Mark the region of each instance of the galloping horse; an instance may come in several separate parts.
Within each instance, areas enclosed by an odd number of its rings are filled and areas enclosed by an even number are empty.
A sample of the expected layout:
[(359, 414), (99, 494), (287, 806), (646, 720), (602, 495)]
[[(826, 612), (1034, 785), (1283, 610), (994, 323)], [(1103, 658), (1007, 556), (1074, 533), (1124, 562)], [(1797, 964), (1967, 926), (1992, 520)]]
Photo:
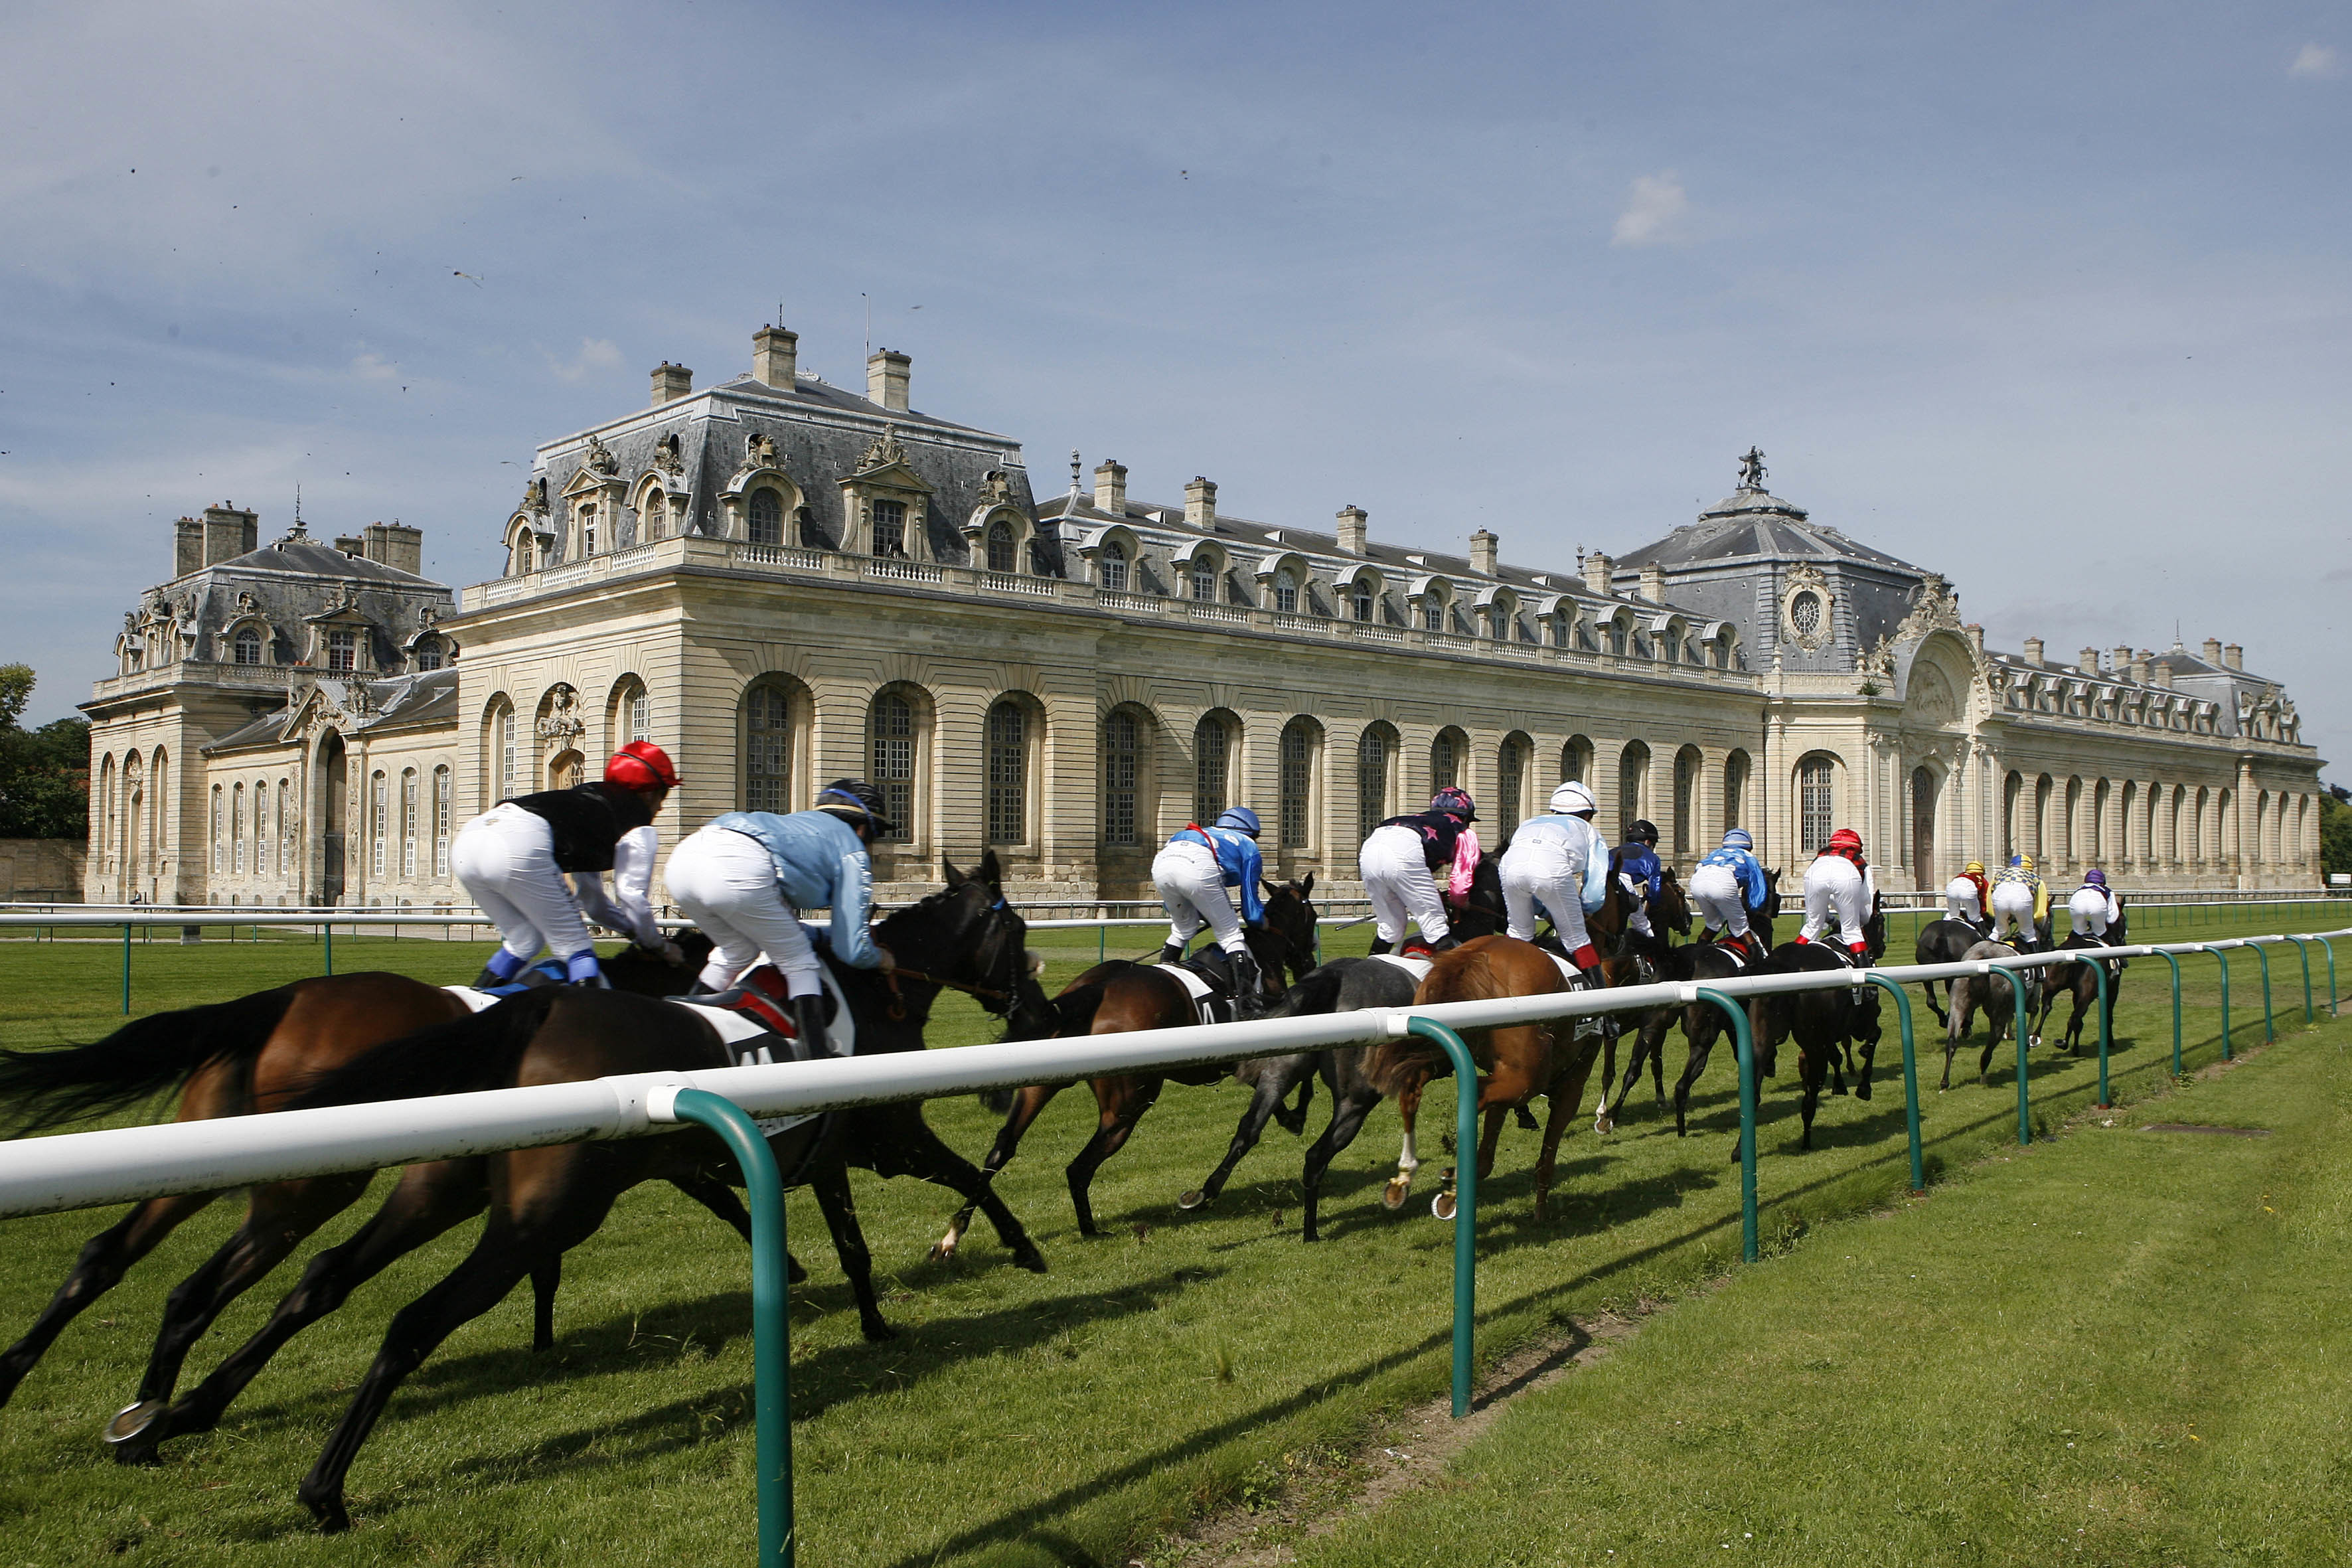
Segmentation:
[[(1188, 1026), (1198, 1022), (1192, 994), (1167, 965), (1113, 959), (1083, 972), (1054, 999), (1055, 1025), (1040, 1033), (1055, 1037), (1098, 1035)], [(1198, 1088), (1216, 1083), (1234, 1069), (1229, 1063), (1099, 1078), (1087, 1080), (1097, 1103), (1098, 1128), (1065, 1171), (1081, 1235), (1098, 1236), (1089, 1196), (1092, 1176), (1125, 1142), (1169, 1080)], [(1266, 1003), (1278, 999), (1286, 974), (1305, 975), (1313, 962), (1317, 931), (1311, 875), (1304, 881), (1265, 885), (1265, 924), (1244, 933), (1260, 968)], [(1024, 1086), (1013, 1094), (1009, 1112), (981, 1168), (990, 1180), (1013, 1157), (1024, 1134), (1047, 1104), (1067, 1083)], [(954, 1256), (972, 1215), (967, 1204), (930, 1251), (934, 1260)], [(1305, 1105), (1303, 1099), (1295, 1114), (1303, 1126)]]
[[(1967, 975), (1953, 984), (1947, 1031), (1947, 1053), (1939, 1089), (1948, 1089), (1951, 1064), (1963, 1037), (1969, 1031), (1975, 1010), (1981, 1005), (1990, 1031), (1979, 1059), (1979, 1084), (1986, 1083), (1990, 1060), (2006, 1026), (2024, 1029), (2025, 1017), (2011, 1016), (2017, 1010), (2011, 983), (1987, 975)], [(1979, 940), (1963, 954), (1964, 962), (2018, 956), (2019, 949), (2004, 943)], [(2029, 969), (2019, 972), (2024, 984), (2024, 1011), (2030, 1015), (2036, 1004), (2036, 990), (2042, 983), (2038, 972)]]
[[(1915, 945), (1915, 963), (1924, 965), (1961, 962), (1969, 948), (1986, 940), (1982, 930), (1956, 917), (1947, 916), (1924, 926), (1918, 932)], [(1938, 1005), (1935, 987), (1938, 983), (1931, 980), (1921, 983), (1927, 1000), (1939, 1025), (1949, 1023), (1945, 1006)], [(1948, 1003), (1954, 994), (1954, 981), (1943, 981)]]
[[(321, 1528), (333, 1532), (350, 1524), (341, 1492), (348, 1468), (396, 1388), (454, 1329), (494, 1307), (518, 1281), (593, 1235), (620, 1194), (648, 1179), (741, 1180), (713, 1135), (696, 1128), (674, 1135), (512, 1151), (488, 1155), (491, 1199), (486, 1226), (473, 1251), (441, 1282), (397, 1313), (344, 1418), (298, 1492)], [(384, 1045), (324, 1078), (290, 1103), (296, 1107), (572, 1081), (619, 1074), (734, 1066), (734, 1051), (693, 1011), (623, 993), (566, 986), (525, 993), (478, 1015)], [(949, 868), (950, 886), (879, 922), (875, 939), (901, 961), (895, 975), (833, 966), (863, 1055), (919, 1050), (929, 1009), (942, 985), (969, 990), (1000, 1014), (1044, 1014), (1046, 1005), (1027, 965), (1021, 917), (1003, 902), (992, 854), (969, 879)], [(853, 1163), (887, 1173), (929, 1173), (987, 1205), (1019, 1261), (1042, 1270), (1034, 1244), (978, 1174), (931, 1135), (916, 1103), (816, 1116), (768, 1137), (787, 1184), (810, 1184), (824, 1214), (869, 1340), (893, 1336), (876, 1302), (870, 1261), (849, 1194), (847, 1168)], [(218, 1404), (190, 1408), (194, 1394), (157, 1421), (172, 1432), (194, 1430), (218, 1414)], [(308, 1318), (297, 1289), (273, 1321)]]
[[(1663, 1045), (1666, 1031), (1679, 1020), (1687, 1041), (1686, 1065), (1675, 1086), (1675, 1103), (1677, 1136), (1686, 1136), (1690, 1090), (1707, 1067), (1713, 1048), (1726, 1025), (1721, 1010), (1710, 1003), (1696, 1002), (1654, 1009), (1643, 1016), (1628, 1067), (1613, 1103), (1605, 1099), (1596, 1120), (1596, 1131), (1610, 1131), (1638, 1079), (1645, 1057), (1651, 1066), (1655, 1091), (1663, 1099)], [(1755, 973), (1759, 960), (1743, 961), (1716, 942), (1705, 942), (1672, 948), (1657, 976), (1662, 982), (1703, 984)], [(1780, 869), (1766, 871), (1767, 895), (1762, 902), (1747, 908), (1749, 931), (1767, 956), (1773, 952), (1773, 925), (1780, 912)]]
[[(2091, 962), (2079, 961), (2046, 968), (2042, 973), (2042, 993), (2035, 1026), (2036, 1044), (2044, 1037), (2051, 1011), (2061, 995), (2072, 996), (2074, 1005), (2063, 1037), (2070, 1054), (2079, 1054), (2081, 1033), (2086, 1015), (2099, 1003), (2099, 980)], [(2059, 944), (2058, 950), (2128, 945), (2127, 919), (2120, 918), (2111, 925), (2104, 939), (2074, 932)], [(2125, 960), (2107, 961), (2106, 1022), (2110, 1035), (2113, 1029), (2113, 1009)], [(2120, 910), (2122, 900), (2119, 894), (2116, 900)]]
[[(1863, 1046), (1853, 1096), (1867, 1101), (1872, 1096), (1870, 1075), (1880, 1034), (1878, 987), (1867, 984), (1751, 997), (1749, 1014), (1759, 1081), (1773, 1074), (1780, 1040), (1793, 1037), (1799, 1047), (1803, 1131), (1800, 1146), (1808, 1149), (1824, 1080), (1832, 1080), (1832, 1093), (1845, 1094), (1844, 1068), (1854, 1041)], [(1796, 942), (1778, 948), (1753, 973), (1823, 973), (1853, 972), (1848, 959), (1824, 942)], [(1883, 897), (1876, 897), (1863, 930), (1872, 962), (1883, 955), (1886, 935)]]
[[(305, 980), (235, 1000), (149, 1016), (89, 1045), (0, 1052), (0, 1096), (17, 1135), (109, 1112), (177, 1089), (180, 1121), (273, 1110), (309, 1080), (402, 1035), (467, 1016), (466, 1005), (440, 987), (389, 973), (367, 972)], [(108, 1429), (116, 1439), (134, 1432), (171, 1396), (185, 1357), (222, 1311), (331, 1217), (360, 1199), (373, 1173), (357, 1172), (250, 1186), (246, 1218), (230, 1238), (172, 1291), (136, 1399)], [(85, 1245), (72, 1270), (26, 1334), (0, 1355), (0, 1405), (4, 1405), (67, 1325), (183, 1222), (226, 1194), (214, 1191), (146, 1200)], [(653, 993), (684, 991), (696, 971), (651, 963), (614, 962), (613, 983)], [(472, 1182), (435, 1179), (456, 1209), (445, 1223), (455, 1224), (487, 1203), (478, 1160), (445, 1163)], [(534, 1278), (536, 1349), (551, 1344), (555, 1274)], [(723, 1188), (699, 1183), (685, 1189), (732, 1222), (741, 1205)]]

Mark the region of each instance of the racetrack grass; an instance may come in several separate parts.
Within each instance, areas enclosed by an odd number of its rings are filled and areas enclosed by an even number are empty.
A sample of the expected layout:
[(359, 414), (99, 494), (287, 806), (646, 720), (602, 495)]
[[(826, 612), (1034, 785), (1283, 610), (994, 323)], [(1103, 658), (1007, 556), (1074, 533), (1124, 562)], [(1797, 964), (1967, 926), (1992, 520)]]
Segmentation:
[[(794, 1247), (814, 1276), (795, 1295), (793, 1388), (803, 1561), (846, 1563), (1125, 1562), (1202, 1508), (1276, 1486), (1289, 1456), (1357, 1444), (1388, 1413), (1444, 1387), (1452, 1234), (1426, 1215), (1430, 1167), (1404, 1214), (1382, 1212), (1376, 1194), (1396, 1151), (1393, 1113), (1379, 1111), (1327, 1184), (1325, 1244), (1296, 1243), (1298, 1142), (1275, 1131), (1213, 1212), (1181, 1217), (1171, 1205), (1220, 1155), (1244, 1099), (1231, 1084), (1212, 1091), (1171, 1088), (1094, 1186), (1108, 1240), (1076, 1237), (1060, 1169), (1093, 1127), (1091, 1096), (1069, 1090), (1045, 1115), (1000, 1186), (1047, 1250), (1051, 1274), (1014, 1270), (983, 1226), (950, 1267), (923, 1261), (953, 1202), (944, 1190), (859, 1177), (859, 1205), (900, 1340), (866, 1346), (812, 1203), (791, 1200)], [(313, 1537), (292, 1495), (397, 1306), (435, 1280), (472, 1244), (469, 1226), (403, 1263), (284, 1352), (216, 1434), (177, 1441), (152, 1472), (112, 1467), (95, 1432), (131, 1395), (164, 1295), (235, 1222), (226, 1203), (186, 1226), (71, 1330), (0, 1416), (0, 1562), (76, 1563), (110, 1552), (174, 1563), (543, 1562), (562, 1553), (617, 1562), (722, 1561), (750, 1550), (750, 1368), (746, 1255), (724, 1228), (667, 1189), (639, 1189), (568, 1263), (555, 1353), (531, 1357), (523, 1293), (455, 1335), (399, 1394), (352, 1474), (352, 1536)], [(1738, 1247), (1728, 1050), (1706, 1080), (1687, 1142), (1638, 1092), (1618, 1133), (1597, 1141), (1586, 1120), (1563, 1148), (1561, 1199), (1549, 1227), (1528, 1212), (1531, 1135), (1510, 1132), (1481, 1208), (1480, 1348), (1489, 1357), (1609, 1307), (1678, 1297), (1728, 1269)], [(1892, 1028), (1871, 1102), (1826, 1101), (1811, 1154), (1798, 1154), (1789, 1076), (1766, 1092), (1762, 1175), (1767, 1237), (1800, 1260), (1822, 1252), (1821, 1223), (1890, 1202), (1906, 1184)], [(96, 944), (0, 943), (0, 1037), (17, 1046), (95, 1037), (118, 1021), (121, 950)], [(134, 1000), (223, 998), (318, 969), (315, 944), (265, 935), (261, 943), (137, 946)], [(18, 1332), (108, 1214), (9, 1221), (0, 1253), (0, 1334)], [(2014, 1099), (2007, 1068), (1939, 1098), (1922, 1041), (1932, 1170), (1958, 1171), (2014, 1142)], [(2126, 977), (2115, 1085), (2126, 1100), (2167, 1081), (2170, 1013), (2145, 962)], [(484, 945), (338, 938), (337, 968), (391, 967), (440, 981), (469, 976)], [(2042, 1052), (2033, 1063), (2036, 1113), (2054, 1120), (2088, 1104), (2095, 1069)], [(195, 1376), (250, 1331), (294, 1277), (289, 1267), (235, 1307), (190, 1362)], [(2216, 1058), (2212, 962), (2190, 962), (2189, 1066)], [(1788, 1500), (1790, 1511), (1833, 1511), (1892, 1473), (1855, 1453), (1843, 1483)], [(977, 1159), (996, 1123), (967, 1098), (931, 1107), (943, 1135)], [(2299, 970), (2276, 952), (2284, 1047), (2268, 1060), (2318, 1055), (2301, 1028)], [(1657, 1380), (1701, 1403), (1718, 1380), (1716, 1352), (1675, 1358)], [(1096, 955), (1092, 935), (1039, 936), (1056, 986)], [(960, 997), (943, 1006), (932, 1038), (942, 1046), (989, 1037), (991, 1026)], [(2240, 958), (2236, 1002), (2242, 1047), (2260, 1040), (2259, 991)], [(1925, 1213), (1976, 1184), (2014, 1181), (2050, 1150), (1940, 1192)], [(1451, 1092), (1439, 1083), (1424, 1106), (1429, 1131), (1451, 1125)], [(1114, 931), (1108, 951), (1140, 951), (1151, 933)], [(1659, 1396), (1648, 1388), (1607, 1413), (1620, 1422)], [(1735, 1275), (1733, 1299), (1790, 1259)], [(1873, 1379), (1858, 1403), (1914, 1397)], [(322, 1240), (347, 1236), (371, 1203), (331, 1224)], [(1360, 951), (1361, 928), (1328, 939), (1328, 952)], [(1950, 1275), (1956, 1309), (1981, 1281)], [(1662, 1508), (1693, 1482), (1648, 1490)], [(1543, 1551), (1587, 1540), (1544, 1531)], [(1854, 1227), (1871, 1244), (1900, 1227)], [(2094, 1268), (2080, 1290), (2112, 1289)]]

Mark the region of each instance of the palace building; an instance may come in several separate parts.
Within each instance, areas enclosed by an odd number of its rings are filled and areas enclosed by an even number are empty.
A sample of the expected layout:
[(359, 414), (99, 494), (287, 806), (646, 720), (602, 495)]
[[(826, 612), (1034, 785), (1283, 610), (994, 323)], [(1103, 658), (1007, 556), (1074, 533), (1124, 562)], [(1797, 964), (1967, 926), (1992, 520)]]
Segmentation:
[(1350, 892), (1361, 837), (1449, 782), (1473, 791), (1491, 845), (1568, 777), (1594, 786), (1607, 827), (1646, 816), (1685, 868), (1734, 824), (1751, 828), (1765, 863), (1795, 868), (1839, 825), (1859, 829), (1887, 888), (1939, 888), (1965, 860), (2029, 851), (2061, 882), (2097, 863), (2129, 888), (2305, 889), (2318, 885), (2318, 765), (2284, 690), (2226, 647), (1995, 652), (1961, 616), (1948, 579), (1864, 544), (1768, 491), (1761, 453), (1748, 454), (1735, 494), (1648, 545), (1549, 568), (1509, 563), (1483, 528), (1458, 555), (1420, 540), (1378, 541), (1359, 507), (1316, 529), (1230, 515), (1205, 477), (1162, 501), (1130, 497), (1126, 468), (1107, 460), (1041, 500), (1016, 441), (913, 409), (908, 355), (875, 353), (862, 394), (798, 371), (795, 334), (774, 326), (755, 333), (751, 373), (698, 390), (683, 366), (656, 369), (649, 405), (540, 447), (522, 499), (503, 520), (504, 575), (457, 595), (421, 576), (417, 530), (377, 523), (327, 546), (295, 527), (261, 548), (256, 514), (224, 504), (176, 524), (174, 573), (125, 618), (118, 673), (94, 693), (89, 900), (399, 908), (465, 901), (446, 870), (454, 826), (501, 797), (579, 779), (634, 737), (667, 748), (685, 779), (659, 822), (668, 843), (729, 808), (800, 809), (829, 778), (862, 773), (881, 786), (904, 828), (875, 856), (886, 896), (908, 896), (992, 847), (1028, 900), (1144, 898), (1152, 852), (1170, 832), (1239, 803), (1261, 812), (1270, 873)]

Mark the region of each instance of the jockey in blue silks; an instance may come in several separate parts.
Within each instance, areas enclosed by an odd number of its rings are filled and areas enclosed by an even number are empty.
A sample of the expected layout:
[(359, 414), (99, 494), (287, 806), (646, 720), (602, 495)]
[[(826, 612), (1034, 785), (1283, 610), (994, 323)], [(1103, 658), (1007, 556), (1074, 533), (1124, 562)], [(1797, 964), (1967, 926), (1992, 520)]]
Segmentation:
[(1688, 889), (1689, 900), (1701, 915), (1703, 941), (1710, 939), (1718, 929), (1725, 933), (1719, 942), (1751, 958), (1762, 956), (1748, 942), (1748, 910), (1763, 906), (1769, 890), (1764, 871), (1752, 854), (1752, 837), (1746, 829), (1735, 828), (1726, 833), (1719, 847), (1705, 856), (1694, 871)]
[[(1189, 941), (1205, 926), (1233, 965), (1236, 994), (1244, 1013), (1254, 1010), (1262, 994), (1262, 978), (1255, 957), (1249, 951), (1244, 928), (1262, 926), (1265, 915), (1260, 891), (1264, 863), (1256, 840), (1262, 826), (1255, 811), (1244, 805), (1226, 810), (1207, 828), (1193, 823), (1174, 834), (1153, 859), (1153, 884), (1171, 920), (1171, 931), (1160, 962), (1171, 963), (1180, 960)], [(1239, 916), (1225, 889), (1238, 887), (1242, 897)]]
[(1627, 931), (1644, 939), (1654, 936), (1649, 911), (1662, 893), (1664, 868), (1654, 850), (1659, 830), (1647, 820), (1637, 819), (1628, 828), (1626, 840), (1616, 853), (1617, 868), (1629, 892), (1639, 894), (1639, 900), (1627, 920)]

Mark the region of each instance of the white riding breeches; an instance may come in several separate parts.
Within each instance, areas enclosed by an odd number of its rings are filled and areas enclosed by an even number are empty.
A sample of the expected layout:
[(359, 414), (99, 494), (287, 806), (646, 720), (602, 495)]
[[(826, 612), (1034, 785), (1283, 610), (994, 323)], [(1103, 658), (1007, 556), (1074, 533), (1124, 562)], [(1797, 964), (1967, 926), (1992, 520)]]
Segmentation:
[(2071, 895), (2067, 907), (2073, 933), (2105, 938), (2109, 927), (2121, 914), (2108, 893), (2087, 884)]
[(1557, 838), (1538, 837), (1514, 843), (1502, 856), (1497, 869), (1507, 909), (1507, 934), (1521, 941), (1534, 940), (1538, 913), (1549, 916), (1564, 949), (1570, 954), (1590, 944), (1581, 899), (1586, 872), (1586, 851)]
[(1838, 940), (1849, 948), (1864, 941), (1864, 926), (1870, 913), (1870, 892), (1862, 870), (1842, 856), (1826, 855), (1816, 858), (1807, 868), (1804, 881), (1806, 918), (1801, 931), (1807, 942), (1819, 939), (1833, 920), (1838, 929)]
[(503, 803), (463, 826), (451, 844), (451, 868), (457, 879), (500, 931), (505, 950), (527, 963), (543, 946), (560, 960), (593, 950), (583, 915), (554, 859), (551, 829), (546, 820), (511, 803)]
[(2035, 901), (2033, 889), (2025, 883), (2005, 882), (1995, 884), (1992, 889), (1992, 901), (1996, 935), (2007, 931), (2012, 925), (2030, 935), (2034, 930), (2033, 910)]
[(1188, 838), (1170, 842), (1158, 852), (1152, 866), (1153, 885), (1171, 921), (1170, 942), (1181, 947), (1205, 926), (1218, 945), (1230, 954), (1246, 952), (1246, 941), (1215, 855), (1208, 846)]
[(1982, 916), (1977, 886), (1971, 879), (1964, 877), (1955, 879), (1948, 885), (1944, 895), (1948, 915), (1973, 926), (1981, 925)]
[(1734, 937), (1744, 937), (1749, 932), (1747, 907), (1738, 875), (1730, 867), (1702, 865), (1694, 870), (1685, 894), (1706, 929), (1723, 929)]
[(1620, 878), (1631, 902), (1626, 921), (1626, 931), (1646, 939), (1654, 935), (1646, 903), (1647, 885), (1645, 879), (1621, 873)]
[(1423, 939), (1434, 944), (1448, 935), (1449, 922), (1434, 879), (1427, 865), (1421, 837), (1412, 829), (1397, 826), (1378, 827), (1364, 842), (1360, 856), (1360, 873), (1373, 909), (1379, 940), (1392, 945), (1402, 941), (1408, 918), (1417, 924)]
[(784, 977), (789, 995), (814, 995), (823, 992), (822, 964), (796, 912), (783, 898), (773, 858), (763, 845), (749, 835), (709, 825), (688, 837), (671, 854), (664, 877), (670, 899), (715, 944), (699, 979), (713, 990), (726, 990), (763, 956)]

